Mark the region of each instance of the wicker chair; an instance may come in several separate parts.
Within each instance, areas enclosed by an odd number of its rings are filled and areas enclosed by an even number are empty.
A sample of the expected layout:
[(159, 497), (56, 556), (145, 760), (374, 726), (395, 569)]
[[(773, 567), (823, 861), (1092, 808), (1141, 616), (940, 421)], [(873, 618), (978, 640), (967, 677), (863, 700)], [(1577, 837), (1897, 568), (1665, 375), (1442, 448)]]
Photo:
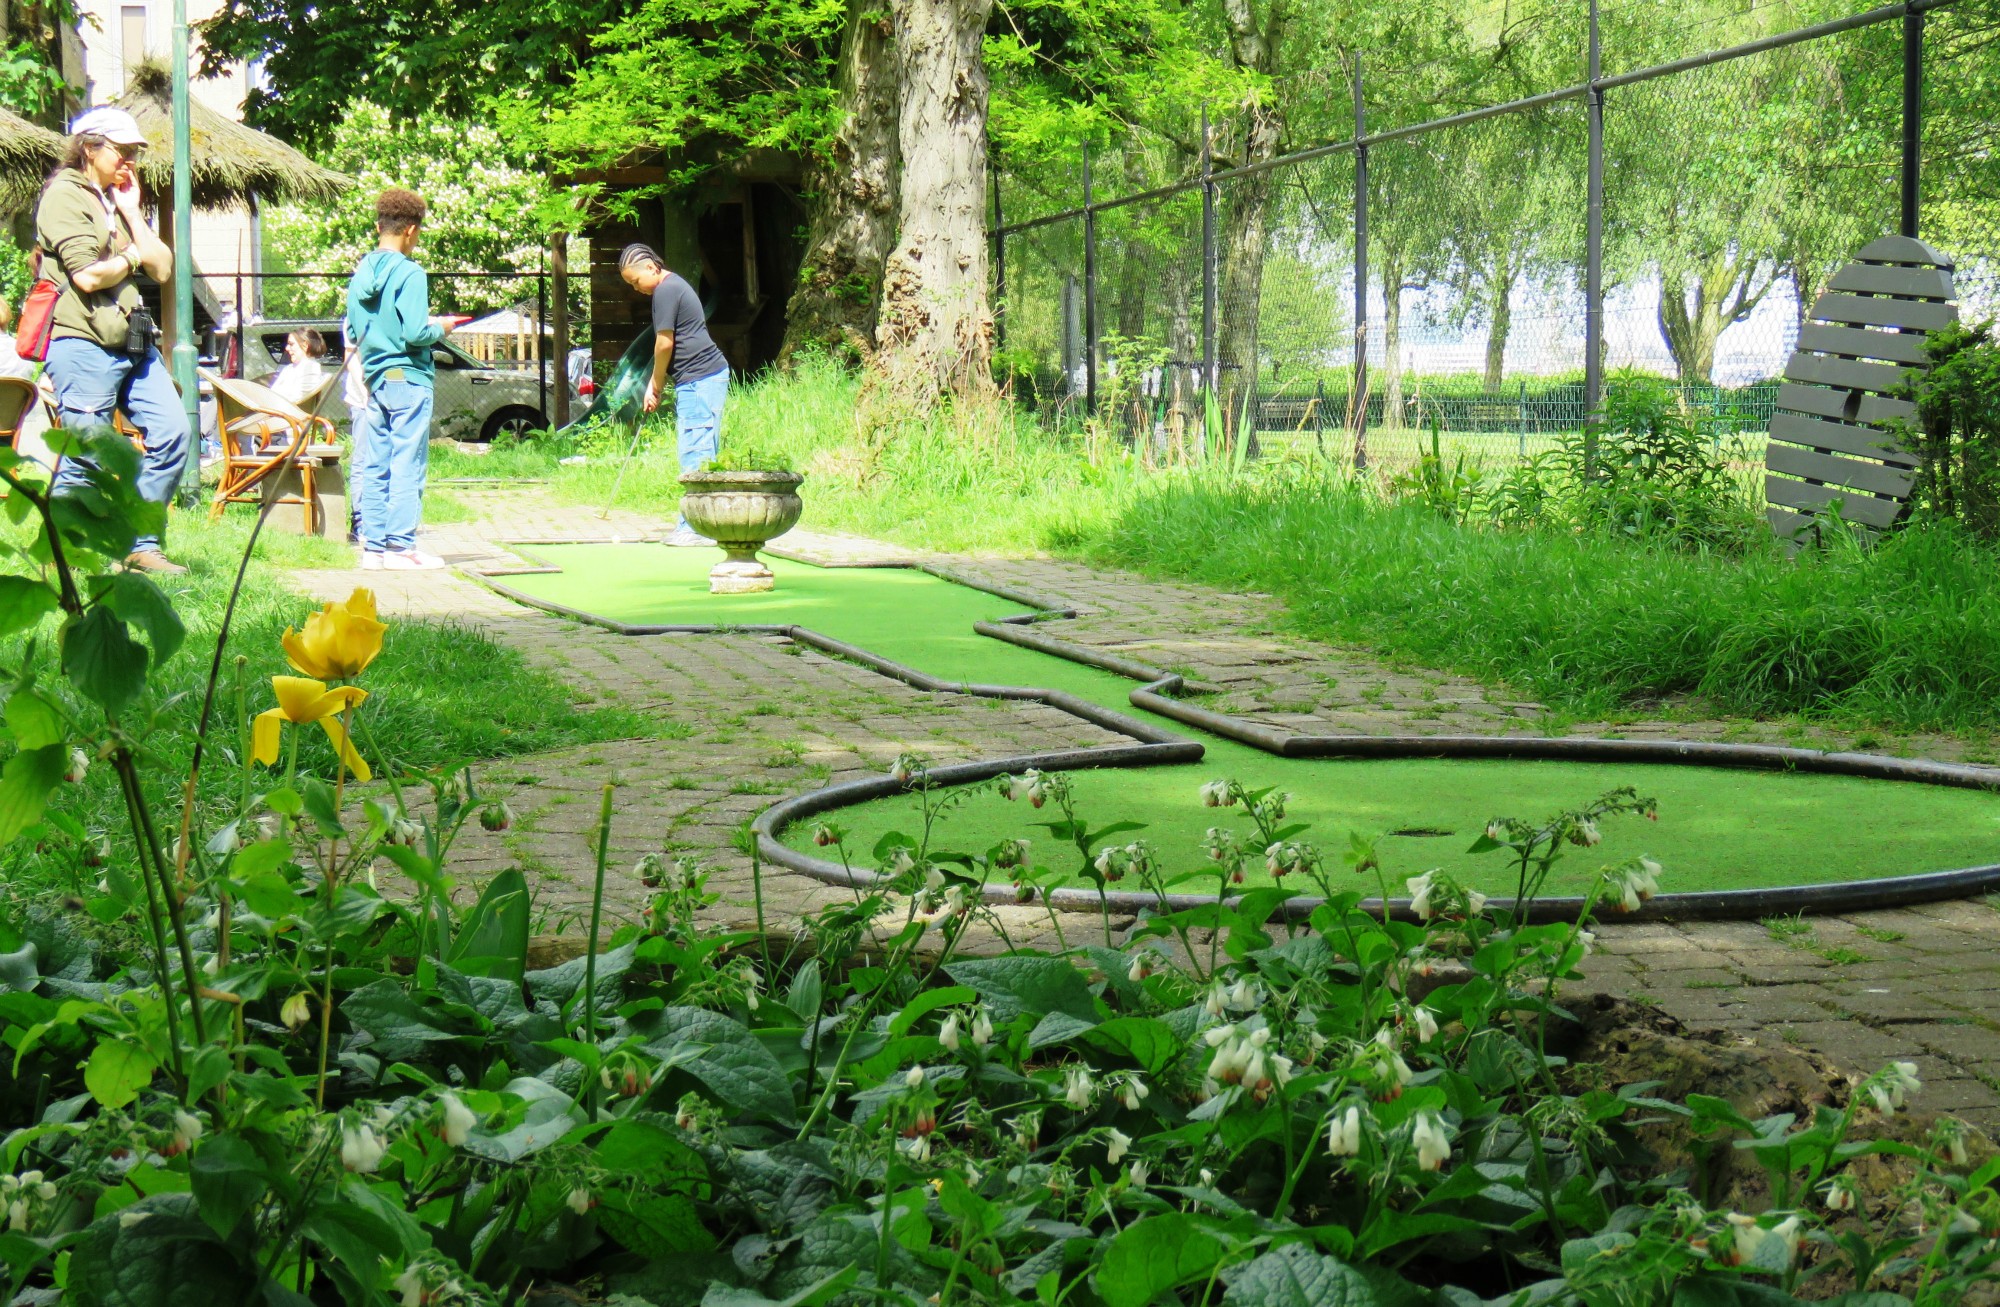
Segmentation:
[[(211, 506), (211, 517), (220, 517), (229, 503), (274, 500), (276, 504), (300, 507), (302, 532), (325, 535), (329, 528), (324, 492), (331, 490), (344, 498), (344, 483), (337, 468), (341, 452), (334, 426), (265, 386), (256, 383), (209, 375), (218, 407), (217, 425), (224, 447), (219, 484)], [(311, 404), (316, 396), (305, 396), (304, 403)]]

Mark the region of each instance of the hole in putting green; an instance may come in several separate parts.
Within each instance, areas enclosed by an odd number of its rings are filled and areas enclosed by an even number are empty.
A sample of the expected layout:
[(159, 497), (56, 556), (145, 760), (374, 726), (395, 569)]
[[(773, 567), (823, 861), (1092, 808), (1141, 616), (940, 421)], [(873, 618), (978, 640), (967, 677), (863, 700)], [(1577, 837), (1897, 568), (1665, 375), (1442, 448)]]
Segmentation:
[[(1550, 893), (1581, 893), (1600, 867), (1645, 853), (1663, 862), (1670, 891), (1762, 888), (1933, 872), (2000, 862), (2000, 795), (1916, 783), (1680, 765), (1450, 759), (1313, 760), (1280, 758), (1158, 718), (1149, 719), (1207, 746), (1199, 765), (1070, 772), (1080, 813), (1093, 827), (1131, 819), (1147, 826), (1118, 840), (1149, 840), (1177, 873), (1199, 869), (1205, 829), (1224, 824), (1251, 838), (1240, 809), (1202, 808), (1197, 793), (1203, 780), (1232, 776), (1253, 787), (1276, 786), (1291, 794), (1287, 818), (1332, 856), (1353, 832), (1479, 832), (1495, 817), (1542, 818), (1624, 786), (1659, 801), (1660, 820), (1608, 819), (1600, 847), (1569, 849), (1547, 888)], [(822, 569), (770, 558), (778, 587), (756, 595), (710, 596), (706, 579), (715, 551), (636, 545), (543, 546), (536, 551), (563, 571), (506, 579), (522, 592), (616, 621), (637, 624), (798, 624), (950, 681), (1057, 688), (1134, 717), (1150, 718), (1128, 701), (1134, 681), (977, 634), (972, 624), (1020, 612), (1020, 604), (908, 569)], [(1060, 870), (1082, 861), (1037, 824), (1057, 817), (989, 794), (972, 796), (938, 823), (936, 847), (979, 854), (1002, 839), (1029, 837), (1038, 863)], [(1470, 855), (1471, 834), (1439, 835), (1383, 847), (1391, 876), (1417, 875), (1435, 865), (1469, 878), (1490, 893), (1507, 893), (1514, 879), (1501, 854)], [(922, 829), (917, 801), (906, 794), (834, 812), (861, 858), (885, 832)], [(783, 833), (794, 847), (810, 848), (810, 829)], [(1060, 636), (1061, 622), (1039, 628)], [(1090, 738), (1081, 724), (1071, 742)]]

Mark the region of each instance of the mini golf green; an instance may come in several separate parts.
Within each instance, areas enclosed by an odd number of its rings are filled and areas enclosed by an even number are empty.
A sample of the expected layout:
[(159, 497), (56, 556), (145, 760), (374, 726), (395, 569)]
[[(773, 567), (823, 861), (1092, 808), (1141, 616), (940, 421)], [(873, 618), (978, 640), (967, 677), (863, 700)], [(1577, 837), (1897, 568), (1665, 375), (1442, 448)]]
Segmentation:
[[(1239, 810), (1202, 808), (1197, 789), (1207, 778), (1226, 777), (1289, 791), (1291, 818), (1312, 824), (1307, 836), (1329, 850), (1344, 848), (1350, 830), (1377, 835), (1391, 873), (1400, 877), (1443, 866), (1497, 895), (1511, 891), (1511, 878), (1497, 857), (1464, 852), (1493, 816), (1545, 817), (1627, 784), (1658, 800), (1659, 822), (1611, 818), (1599, 848), (1570, 851), (1548, 888), (1551, 893), (1580, 893), (1598, 866), (1644, 853), (1666, 865), (1665, 891), (1750, 889), (1896, 876), (2000, 863), (2000, 794), (1908, 782), (1682, 765), (1461, 759), (1323, 760), (1280, 758), (1141, 711), (1129, 703), (1133, 680), (976, 634), (972, 625), (1022, 612), (1018, 603), (914, 570), (875, 568), (826, 569), (769, 558), (779, 588), (761, 595), (711, 596), (706, 579), (713, 551), (635, 544), (546, 546), (535, 551), (562, 571), (499, 578), (526, 595), (628, 625), (799, 625), (954, 682), (1057, 688), (1200, 741), (1208, 751), (1200, 764), (1071, 772), (1080, 812), (1094, 825), (1127, 819), (1149, 823), (1140, 835), (1185, 869), (1201, 863), (1200, 841), (1207, 826), (1233, 823), (1249, 834)], [(1067, 865), (1034, 823), (1054, 815), (983, 793), (956, 809), (939, 829), (939, 848), (981, 852), (1002, 838), (1029, 837), (1048, 866)], [(841, 809), (834, 817), (864, 852), (887, 830), (915, 831), (916, 798), (902, 794)], [(787, 845), (808, 848), (809, 830), (785, 831)], [(1039, 628), (1060, 636), (1060, 621)]]

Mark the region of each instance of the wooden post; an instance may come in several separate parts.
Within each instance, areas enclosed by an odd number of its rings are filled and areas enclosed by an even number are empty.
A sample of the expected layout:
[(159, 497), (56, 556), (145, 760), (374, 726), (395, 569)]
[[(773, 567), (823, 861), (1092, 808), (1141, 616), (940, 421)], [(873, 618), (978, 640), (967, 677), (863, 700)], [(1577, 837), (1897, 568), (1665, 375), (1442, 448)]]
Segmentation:
[(567, 373), (567, 361), (570, 350), (569, 296), (567, 256), (567, 232), (557, 232), (551, 237), (550, 253), (553, 373), (553, 419), (558, 430), (571, 422), (570, 402), (571, 388)]

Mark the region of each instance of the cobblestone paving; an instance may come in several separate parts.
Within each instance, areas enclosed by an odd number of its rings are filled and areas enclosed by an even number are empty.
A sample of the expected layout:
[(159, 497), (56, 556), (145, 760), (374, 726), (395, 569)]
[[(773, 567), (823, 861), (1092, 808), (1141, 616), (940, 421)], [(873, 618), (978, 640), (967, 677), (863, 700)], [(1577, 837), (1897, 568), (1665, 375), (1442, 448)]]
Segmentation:
[[(1043, 706), (926, 694), (781, 639), (741, 635), (624, 637), (517, 607), (457, 573), (365, 574), (387, 613), (469, 624), (567, 680), (581, 700), (638, 709), (661, 722), (654, 736), (495, 762), (481, 773), (522, 815), (508, 833), (467, 832), (455, 868), (467, 881), (518, 864), (539, 884), (545, 930), (574, 932), (589, 899), (598, 798), (605, 783), (618, 786), (609, 911), (629, 919), (645, 897), (624, 869), (646, 850), (696, 853), (715, 865), (716, 923), (740, 928), (755, 919), (749, 862), (730, 846), (734, 830), (776, 798), (882, 769), (902, 750), (917, 749), (940, 763), (1042, 749), (1113, 743), (1120, 738)], [(1658, 1006), (1693, 1028), (1810, 1048), (1857, 1075), (1898, 1057), (1916, 1061), (1926, 1087), (1922, 1104), (2000, 1132), (2000, 903), (1969, 901), (1800, 922), (1609, 926), (1585, 972), (1599, 990)], [(1279, 632), (1280, 609), (1267, 595), (1227, 594), (1044, 559), (931, 558), (959, 572), (1058, 600), (1080, 613), (1045, 633), (1182, 672), (1219, 708), (1300, 733), (1569, 733), (1802, 743), (1988, 762), (1983, 743), (1944, 738), (1844, 739), (1780, 724), (1707, 720), (1682, 712), (1602, 723), (1557, 722), (1533, 703), (1490, 692), (1474, 682), (1291, 638)], [(425, 546), (462, 566), (517, 562), (500, 541), (656, 538), (664, 524), (639, 515), (562, 506), (535, 488), (451, 488), (476, 520), (425, 530)], [(815, 561), (854, 562), (920, 556), (877, 542), (797, 531), (783, 544)], [(783, 924), (843, 893), (783, 874), (765, 879), (767, 919)], [(1017, 944), (1053, 943), (1045, 916), (1012, 908), (1004, 914)], [(319, 597), (344, 596), (362, 572), (299, 572), (299, 585)]]

